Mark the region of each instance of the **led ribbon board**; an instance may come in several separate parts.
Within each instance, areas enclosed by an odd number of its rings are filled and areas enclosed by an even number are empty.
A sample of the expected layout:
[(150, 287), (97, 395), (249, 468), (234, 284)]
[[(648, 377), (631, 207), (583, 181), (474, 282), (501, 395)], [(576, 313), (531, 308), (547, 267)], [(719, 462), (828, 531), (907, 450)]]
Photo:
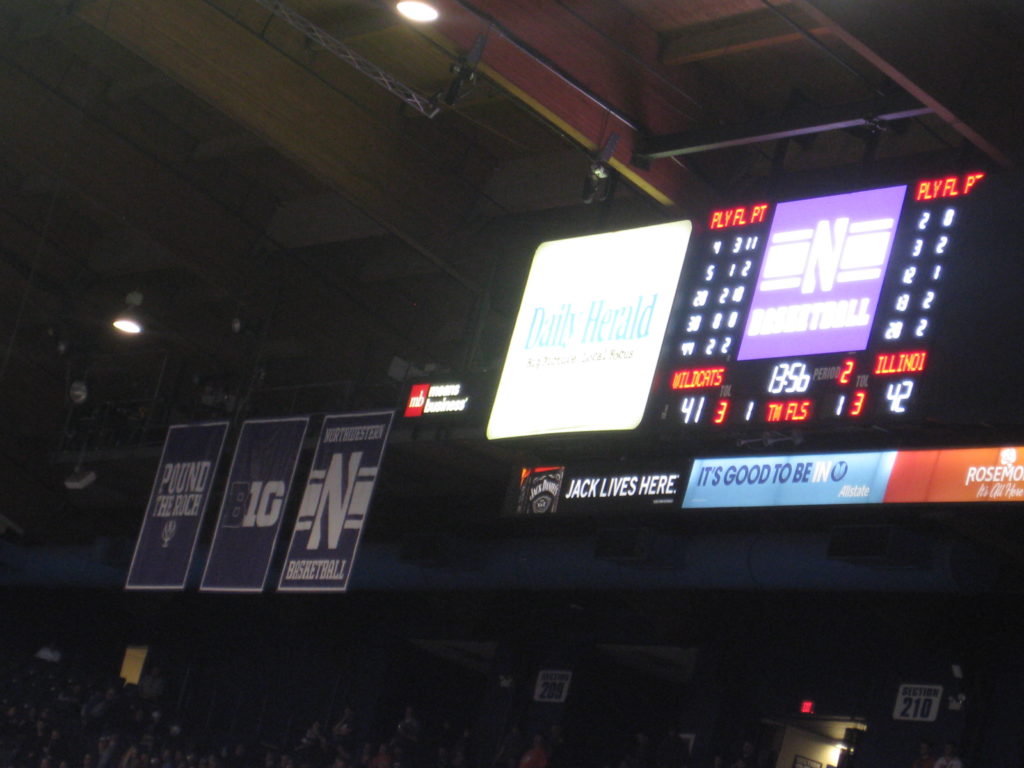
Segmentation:
[(1024, 446), (911, 450), (746, 457), (701, 458), (694, 460), (682, 504), (683, 508), (723, 508), (858, 504), (950, 503), (1020, 502), (1024, 497)]
[(713, 212), (688, 261), (678, 314), (673, 320), (660, 380), (656, 382), (661, 416), (671, 428), (762, 426), (789, 423), (854, 423), (876, 419), (899, 420), (914, 412), (929, 368), (937, 315), (948, 293), (948, 264), (965, 258), (961, 220), (985, 173), (970, 173), (900, 185), (775, 204), (761, 203)]
[(689, 242), (691, 223), (684, 221), (543, 243), (536, 251), (507, 354), (487, 430), (488, 439), (600, 430), (626, 430), (635, 428), (643, 417)]

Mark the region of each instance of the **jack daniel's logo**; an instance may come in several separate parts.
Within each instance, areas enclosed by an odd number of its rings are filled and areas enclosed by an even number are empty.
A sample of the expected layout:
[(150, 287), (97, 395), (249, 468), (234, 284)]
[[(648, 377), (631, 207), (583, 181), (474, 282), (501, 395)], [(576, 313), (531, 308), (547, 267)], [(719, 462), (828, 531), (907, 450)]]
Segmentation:
[(565, 470), (564, 466), (550, 467), (524, 468), (521, 473), (520, 484), (520, 492), (517, 507), (517, 514), (551, 514), (556, 511), (558, 500), (561, 490)]

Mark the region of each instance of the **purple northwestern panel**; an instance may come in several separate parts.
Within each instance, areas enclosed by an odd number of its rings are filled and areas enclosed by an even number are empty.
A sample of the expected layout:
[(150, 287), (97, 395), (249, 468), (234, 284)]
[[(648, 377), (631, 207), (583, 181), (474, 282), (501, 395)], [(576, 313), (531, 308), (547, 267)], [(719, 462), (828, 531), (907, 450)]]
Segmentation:
[(907, 186), (902, 186), (782, 203), (775, 210), (765, 253), (737, 360), (746, 360), (862, 350), (867, 344)]

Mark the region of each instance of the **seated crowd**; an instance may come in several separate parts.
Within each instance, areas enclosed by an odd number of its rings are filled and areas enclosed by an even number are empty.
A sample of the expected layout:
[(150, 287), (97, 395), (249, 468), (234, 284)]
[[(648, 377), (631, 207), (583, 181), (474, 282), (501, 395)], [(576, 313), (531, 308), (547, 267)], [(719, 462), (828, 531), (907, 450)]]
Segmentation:
[[(624, 739), (620, 750), (597, 759), (568, 743), (560, 725), (551, 725), (542, 733), (527, 734), (512, 724), (497, 745), (480, 746), (470, 728), (456, 728), (449, 722), (422, 726), (413, 708), (408, 706), (390, 735), (375, 741), (359, 740), (361, 732), (354, 709), (346, 706), (332, 723), (315, 722), (289, 744), (239, 743), (226, 734), (203, 733), (186, 719), (166, 715), (174, 703), (168, 702), (161, 670), (151, 667), (135, 685), (125, 685), (121, 678), (69, 667), (55, 649), (44, 648), (28, 663), (17, 664), (0, 675), (0, 768), (579, 768), (586, 763), (602, 768), (690, 768), (689, 745), (678, 730), (671, 729), (655, 742), (643, 732)], [(741, 760), (724, 762), (725, 768), (758, 768)]]

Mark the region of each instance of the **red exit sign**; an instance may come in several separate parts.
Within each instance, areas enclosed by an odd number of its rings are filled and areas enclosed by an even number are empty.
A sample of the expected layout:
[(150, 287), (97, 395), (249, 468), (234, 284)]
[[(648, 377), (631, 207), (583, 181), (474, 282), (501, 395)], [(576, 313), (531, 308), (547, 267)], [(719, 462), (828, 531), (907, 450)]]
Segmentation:
[(713, 229), (721, 229), (736, 226), (743, 226), (757, 223), (761, 223), (765, 221), (769, 203), (760, 203), (748, 206), (742, 206), (718, 210), (711, 212), (709, 227)]

